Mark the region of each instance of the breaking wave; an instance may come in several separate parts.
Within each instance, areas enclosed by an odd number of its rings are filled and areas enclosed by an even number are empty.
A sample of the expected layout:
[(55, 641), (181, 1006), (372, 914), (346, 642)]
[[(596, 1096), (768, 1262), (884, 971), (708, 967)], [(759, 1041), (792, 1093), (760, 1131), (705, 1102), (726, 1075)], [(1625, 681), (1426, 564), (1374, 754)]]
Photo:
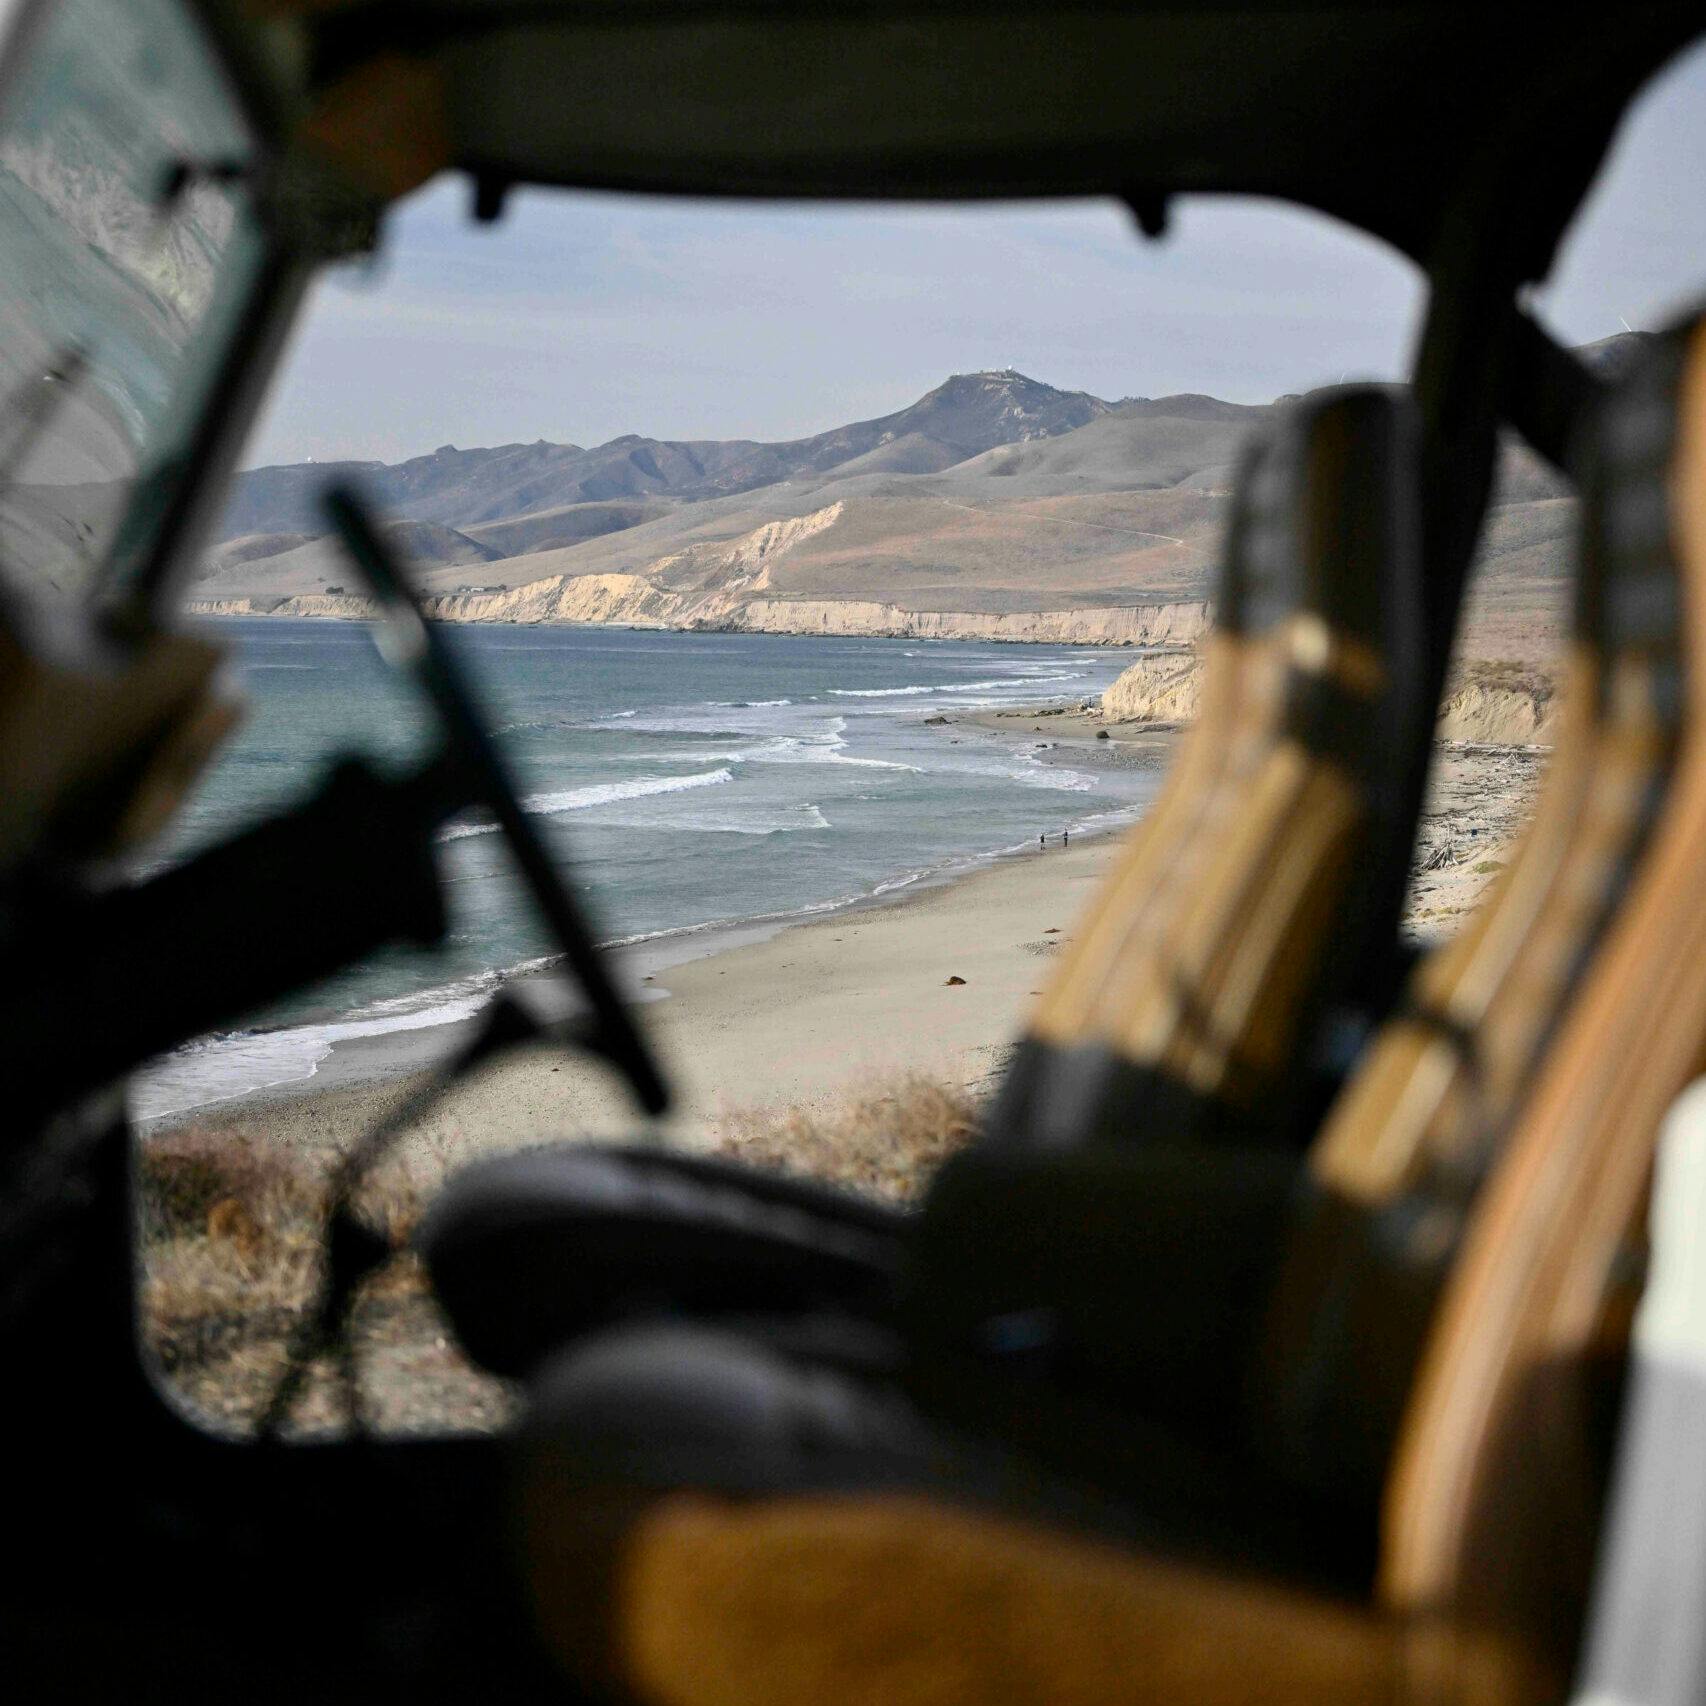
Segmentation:
[[(625, 781), (525, 796), (521, 803), (527, 815), (550, 816), (643, 797), (723, 784), (733, 781), (732, 771), (725, 767), (699, 775), (639, 777)], [(453, 824), (440, 833), (440, 840), (449, 841), (496, 832), (497, 825), (490, 822)]]

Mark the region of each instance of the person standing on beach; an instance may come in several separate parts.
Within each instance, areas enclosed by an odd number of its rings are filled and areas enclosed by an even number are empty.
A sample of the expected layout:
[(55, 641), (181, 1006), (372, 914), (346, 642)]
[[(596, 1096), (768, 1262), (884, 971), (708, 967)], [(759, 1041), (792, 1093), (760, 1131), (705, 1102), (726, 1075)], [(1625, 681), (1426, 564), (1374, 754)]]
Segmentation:
[(1039, 834), (1039, 851), (1043, 851), (1046, 843), (1046, 834)]
[(1063, 849), (1069, 846), (1070, 830), (1063, 830), (1062, 837), (1062, 841)]

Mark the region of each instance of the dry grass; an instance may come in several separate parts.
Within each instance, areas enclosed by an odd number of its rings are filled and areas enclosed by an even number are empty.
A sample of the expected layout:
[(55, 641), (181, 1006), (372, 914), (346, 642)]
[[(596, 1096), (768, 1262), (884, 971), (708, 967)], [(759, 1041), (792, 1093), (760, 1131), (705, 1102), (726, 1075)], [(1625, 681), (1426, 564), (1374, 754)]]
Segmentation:
[[(142, 1251), (142, 1334), (167, 1378), (208, 1420), (239, 1429), (251, 1425), (281, 1369), (286, 1341), (316, 1292), (328, 1191), (327, 1166), (240, 1131), (191, 1126), (147, 1140), (139, 1147), (137, 1175)], [(502, 1389), (470, 1368), (455, 1349), (430, 1297), (419, 1262), (405, 1254), (369, 1281), (355, 1318), (355, 1338), (370, 1410), (383, 1428), (490, 1426), (507, 1408)], [(383, 1169), (359, 1198), (364, 1216), (399, 1242), (407, 1238), (422, 1210), (424, 1193), (406, 1171)], [(340, 1417), (339, 1395), (329, 1378), (313, 1382), (299, 1412), (299, 1424), (309, 1431), (334, 1425)]]
[(169, 1373), (256, 1337), (278, 1338), (312, 1293), (318, 1254), (317, 1230), (326, 1202), (325, 1172), (244, 1136), (190, 1127), (142, 1143), (136, 1169), (144, 1277), (144, 1334)]
[[(208, 1420), (238, 1430), (252, 1425), (283, 1365), (285, 1343), (317, 1289), (330, 1162), (278, 1147), (262, 1134), (196, 1124), (143, 1141), (137, 1156), (143, 1263), (143, 1333), (170, 1382)], [(717, 1149), (753, 1165), (801, 1172), (898, 1201), (915, 1197), (936, 1165), (975, 1134), (978, 1107), (968, 1092), (911, 1076), (823, 1111), (798, 1107), (744, 1111), (726, 1122)], [(414, 1257), (405, 1254), (369, 1281), (354, 1321), (366, 1409), (380, 1428), (490, 1427), (507, 1415), (511, 1396), (460, 1357)], [(359, 1198), (363, 1215), (401, 1244), (419, 1219), (432, 1185), (399, 1163), (380, 1170)], [(339, 1391), (324, 1370), (310, 1385), (297, 1417), (305, 1432), (336, 1426), (342, 1415)]]
[(918, 1076), (907, 1076), (825, 1110), (807, 1106), (744, 1109), (727, 1118), (715, 1152), (761, 1167), (805, 1174), (892, 1200), (909, 1201), (917, 1196), (938, 1164), (976, 1135), (980, 1108), (967, 1091)]

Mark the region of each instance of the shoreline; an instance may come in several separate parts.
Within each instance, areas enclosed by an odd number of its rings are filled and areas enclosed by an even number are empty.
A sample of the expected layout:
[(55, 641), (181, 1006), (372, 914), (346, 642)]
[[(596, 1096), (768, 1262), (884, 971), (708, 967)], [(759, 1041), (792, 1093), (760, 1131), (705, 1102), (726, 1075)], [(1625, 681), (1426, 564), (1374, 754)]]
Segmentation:
[[(712, 921), (609, 944), (619, 983), (649, 1015), (670, 1005), (684, 968), (700, 966), (825, 927), (863, 928), (859, 920), (922, 906), (931, 897), (1038, 855), (1029, 843), (955, 856), (934, 867), (897, 874), (863, 893), (827, 901), (796, 912)], [(372, 1034), (335, 1038), (305, 1072), (245, 1090), (138, 1117), (139, 1128), (149, 1134), (207, 1124), (301, 1123), (290, 1111), (296, 1104), (334, 1097), (365, 1100), (418, 1083), (470, 1028), (476, 1007), (457, 1017), (377, 1030)], [(1064, 849), (1051, 843), (1049, 853), (1066, 858), (1123, 833), (1142, 812), (1115, 806), (1081, 819), (1070, 829), (1077, 846)], [(445, 1007), (463, 1004), (457, 989), (476, 982), (484, 993), (515, 984), (565, 989), (547, 964), (507, 968), (442, 986)], [(1072, 738), (1057, 739), (1035, 753), (1040, 762), (1102, 768), (1112, 755), (1092, 735), (1075, 728)], [(1029, 731), (971, 711), (954, 714), (948, 722), (975, 731), (975, 738), (1011, 738)], [(365, 1008), (326, 1021), (237, 1036), (278, 1039), (363, 1024)], [(1172, 736), (1151, 734), (1146, 751), (1131, 763), (1161, 773)], [(1061, 705), (1078, 722), (1096, 726), (1093, 713)], [(546, 997), (546, 1010), (567, 1013), (572, 1003)], [(1054, 717), (1054, 709), (1040, 705), (1034, 715)]]
[(950, 717), (948, 721), (1009, 739), (1018, 734), (1049, 735), (1048, 747), (1076, 753), (1081, 761), (1125, 768), (1165, 765), (1187, 724), (1158, 721), (1104, 721), (1098, 709), (1086, 709), (1079, 705), (1043, 705), (968, 711)]
[[(699, 1148), (755, 1110), (773, 1107), (831, 1108), (847, 1095), (920, 1075), (973, 1089), (993, 1078), (1078, 914), (1116, 855), (1122, 838), (1113, 825), (1068, 846), (995, 856), (981, 867), (798, 923), (679, 962), (656, 982), (642, 1018), (677, 1092), (671, 1113), (649, 1129), (656, 1140)], [(474, 1074), (410, 1130), (411, 1164), (436, 1172), (481, 1153), (555, 1137), (631, 1139), (644, 1125), (606, 1071), (545, 1044), (529, 1044)], [(340, 1084), (324, 1068), (299, 1087), (257, 1092), (156, 1121), (148, 1135), (186, 1128), (261, 1136), (306, 1151), (339, 1148), (426, 1080), (425, 1061), (392, 1055), (388, 1069)], [(454, 1027), (433, 1027), (431, 1055), (442, 1055)]]

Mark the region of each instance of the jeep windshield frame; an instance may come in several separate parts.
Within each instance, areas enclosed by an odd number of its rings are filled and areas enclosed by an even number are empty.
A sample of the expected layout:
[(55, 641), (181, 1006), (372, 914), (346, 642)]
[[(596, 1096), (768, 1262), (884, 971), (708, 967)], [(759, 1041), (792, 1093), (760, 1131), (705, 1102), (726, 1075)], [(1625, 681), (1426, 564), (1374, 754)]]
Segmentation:
[(0, 298), (9, 331), (0, 366), (0, 589), (15, 604), (53, 606), (97, 599), (114, 610), (156, 619), (165, 613), (151, 592), (169, 579), (161, 559), (190, 544), (197, 496), (219, 489), (270, 361), (255, 345), (292, 316), (306, 272), (272, 228), (263, 191), (274, 171), (265, 111), (197, 7), (182, 0), (34, 0), (16, 20), (0, 94)]

